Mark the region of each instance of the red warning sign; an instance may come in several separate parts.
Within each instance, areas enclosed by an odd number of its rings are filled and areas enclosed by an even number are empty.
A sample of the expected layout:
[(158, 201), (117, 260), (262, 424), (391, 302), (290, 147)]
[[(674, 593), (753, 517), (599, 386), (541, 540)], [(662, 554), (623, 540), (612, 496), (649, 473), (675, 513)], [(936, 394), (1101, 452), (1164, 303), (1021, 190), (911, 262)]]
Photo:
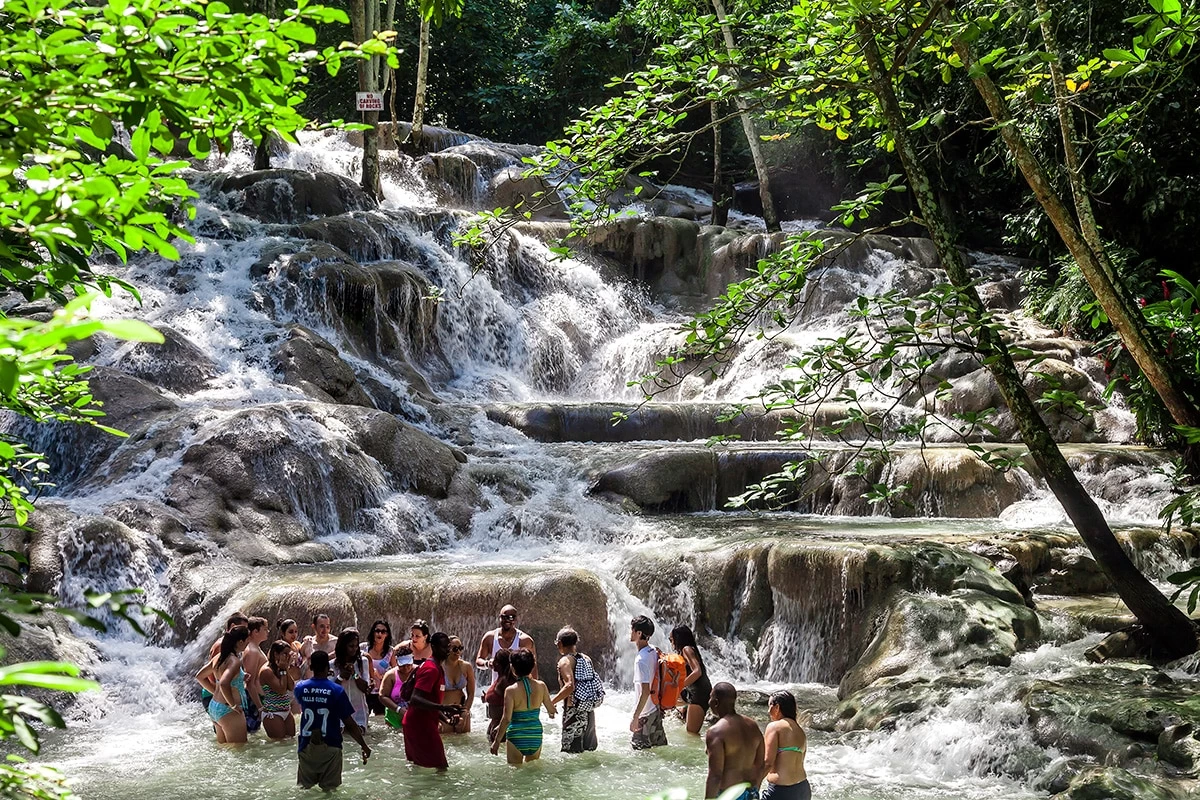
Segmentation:
[(369, 111), (383, 111), (383, 94), (376, 92), (356, 92), (356, 110), (360, 112)]

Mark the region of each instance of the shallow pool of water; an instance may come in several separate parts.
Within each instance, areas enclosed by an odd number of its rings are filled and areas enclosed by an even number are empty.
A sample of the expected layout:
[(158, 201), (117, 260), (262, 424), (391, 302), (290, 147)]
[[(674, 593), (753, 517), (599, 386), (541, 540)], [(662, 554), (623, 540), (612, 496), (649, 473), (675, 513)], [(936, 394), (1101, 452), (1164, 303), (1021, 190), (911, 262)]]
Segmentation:
[[(450, 769), (446, 774), (410, 767), (404, 758), (402, 736), (373, 719), (369, 739), (375, 753), (363, 766), (356, 743), (346, 741), (344, 784), (337, 796), (352, 799), (394, 797), (397, 793), (429, 800), (462, 800), (467, 797), (507, 800), (594, 798), (598, 800), (642, 798), (667, 788), (682, 787), (694, 797), (702, 796), (706, 765), (702, 738), (687, 735), (680, 723), (668, 721), (669, 746), (635, 754), (630, 748), (626, 728), (633, 697), (617, 693), (597, 712), (600, 748), (596, 753), (568, 755), (558, 752), (559, 720), (545, 722), (545, 752), (540, 762), (515, 769), (487, 751), (481, 708), (475, 707), (476, 729), (468, 735), (446, 738)], [(304, 795), (295, 785), (295, 742), (271, 743), (256, 734), (246, 747), (217, 746), (198, 702), (175, 703), (162, 700), (160, 708), (140, 712), (113, 707), (101, 718), (75, 725), (68, 733), (50, 736), (45, 754), (69, 776), (75, 789), (82, 798), (166, 800), (289, 798)], [(974, 775), (948, 751), (949, 760), (923, 758), (912, 749), (913, 737), (872, 734), (837, 738), (814, 731), (810, 739), (809, 774), (817, 797), (845, 800), (929, 800), (951, 798), (970, 800), (1020, 800), (1040, 796), (1014, 780)], [(919, 739), (937, 746), (936, 738), (923, 731)], [(953, 738), (968, 731), (944, 731)]]

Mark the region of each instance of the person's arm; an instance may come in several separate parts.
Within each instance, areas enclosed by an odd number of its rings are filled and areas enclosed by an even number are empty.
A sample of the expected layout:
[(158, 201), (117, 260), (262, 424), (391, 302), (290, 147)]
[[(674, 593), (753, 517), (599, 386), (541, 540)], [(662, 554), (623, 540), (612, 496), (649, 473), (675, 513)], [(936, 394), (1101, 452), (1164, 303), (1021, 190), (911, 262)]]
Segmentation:
[(278, 675), (272, 670), (269, 663), (263, 665), (259, 670), (257, 683), (260, 685), (265, 684), (274, 692), (278, 694), (286, 694), (285, 678)]
[(684, 659), (688, 666), (688, 674), (680, 688), (687, 688), (697, 681), (702, 675), (702, 667), (696, 649), (690, 646), (685, 646), (681, 652)]
[[(756, 772), (752, 787), (756, 789), (760, 786), (767, 772), (765, 758), (765, 744), (763, 736), (760, 733), (757, 738), (755, 761)], [(755, 723), (755, 728), (757, 732), (757, 723)]]
[(497, 729), (497, 733), (491, 746), (491, 753), (497, 755), (501, 742), (506, 741), (506, 732), (511, 720), (513, 709), (516, 685), (507, 688), (504, 697), (504, 709), (501, 721)]
[(215, 696), (216, 692), (216, 682), (213, 662), (211, 660), (203, 666), (196, 676), (197, 680), (206, 691)]
[[(409, 706), (415, 707), (419, 710), (432, 711), (439, 714), (449, 714), (460, 713), (461, 707), (456, 705), (440, 704), (433, 701), (431, 693), (436, 681), (440, 679), (440, 670), (426, 671), (425, 676), (418, 672)], [(425, 664), (419, 669), (424, 670)], [(426, 679), (432, 676), (432, 680)]]
[(765, 736), (763, 761), (766, 774), (775, 770), (775, 763), (778, 752), (778, 729), (773, 722), (768, 724)]
[(536, 648), (532, 638), (528, 635), (524, 635), (518, 642), (518, 646), (527, 648), (534, 656), (534, 665), (530, 675), (531, 679), (535, 680), (539, 679)]
[[(371, 693), (371, 683), (369, 679), (370, 673), (370, 661), (369, 657), (360, 655), (356, 673), (354, 677), (358, 689), (365, 694)], [(364, 672), (363, 668), (364, 661), (366, 664), (366, 671)]]
[(365, 764), (371, 755), (371, 749), (365, 740), (362, 730), (351, 714), (343, 718), (344, 731), (352, 737), (361, 747), (363, 763)]
[(464, 662), (463, 667), (467, 677), (467, 685), (461, 712), (468, 717), (474, 700), (477, 686), (475, 675), (475, 670), (469, 665)]
[(480, 669), (490, 669), (492, 666), (490, 655), (490, 651), (493, 643), (493, 632), (489, 632), (484, 635), (481, 641), (479, 650), (475, 662), (476, 666)]
[(400, 713), (399, 707), (393, 700), (391, 696), (397, 677), (395, 670), (390, 670), (384, 677), (381, 684), (379, 694), (379, 701), (387, 708), (398, 714)]
[(537, 683), (541, 688), (543, 696), (542, 704), (547, 710), (549, 718), (552, 719), (555, 717), (555, 707), (554, 702), (551, 698), (549, 691), (544, 682), (538, 681)]
[(631, 732), (637, 732), (641, 727), (640, 717), (642, 711), (650, 697), (650, 683), (641, 683), (639, 695), (634, 711), (630, 727)]
[(705, 787), (705, 799), (719, 797), (725, 762), (725, 753), (722, 738), (710, 729), (705, 738), (708, 761), (708, 766)]
[(219, 692), (215, 692), (213, 696), (235, 711), (241, 711), (241, 698), (233, 691), (232, 682), (241, 671), (241, 661), (236, 656), (232, 656), (227, 660), (227, 665), (217, 681)]
[(256, 667), (252, 667), (246, 687), (248, 696), (253, 706), (257, 708), (261, 708), (260, 688), (262, 683), (258, 680), (255, 680), (253, 676), (257, 675), (265, 664)]
[(558, 663), (558, 673), (560, 680), (560, 689), (551, 700), (551, 704), (555, 704), (567, 698), (572, 696), (575, 685), (574, 677), (576, 656), (569, 654), (563, 656)]

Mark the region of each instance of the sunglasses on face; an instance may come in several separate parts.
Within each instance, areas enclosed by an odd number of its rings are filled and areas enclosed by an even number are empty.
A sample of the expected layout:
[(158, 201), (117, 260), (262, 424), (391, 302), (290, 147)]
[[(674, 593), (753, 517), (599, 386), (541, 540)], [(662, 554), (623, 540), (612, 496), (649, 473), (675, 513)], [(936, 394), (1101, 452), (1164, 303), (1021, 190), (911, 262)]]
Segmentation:
[(375, 629), (372, 634), (381, 635), (385, 635), (389, 632), (388, 631), (383, 629)]
[(464, 648), (462, 647), (464, 646), (453, 646), (449, 649), (453, 652), (462, 652)]
[(499, 619), (507, 621), (512, 621), (517, 618), (517, 614), (500, 614)]

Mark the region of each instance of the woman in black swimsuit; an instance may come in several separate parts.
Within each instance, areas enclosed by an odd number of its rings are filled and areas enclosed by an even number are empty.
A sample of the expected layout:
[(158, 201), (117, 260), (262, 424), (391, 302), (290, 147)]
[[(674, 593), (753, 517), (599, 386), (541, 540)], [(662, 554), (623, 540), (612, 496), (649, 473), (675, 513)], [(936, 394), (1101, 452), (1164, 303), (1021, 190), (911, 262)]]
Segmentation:
[(687, 673), (683, 685), (682, 697), (686, 704), (686, 709), (682, 712), (687, 732), (694, 735), (699, 734), (708, 710), (712, 686), (693, 632), (689, 627), (681, 625), (672, 629), (670, 636), (670, 642), (675, 651), (684, 657)]

